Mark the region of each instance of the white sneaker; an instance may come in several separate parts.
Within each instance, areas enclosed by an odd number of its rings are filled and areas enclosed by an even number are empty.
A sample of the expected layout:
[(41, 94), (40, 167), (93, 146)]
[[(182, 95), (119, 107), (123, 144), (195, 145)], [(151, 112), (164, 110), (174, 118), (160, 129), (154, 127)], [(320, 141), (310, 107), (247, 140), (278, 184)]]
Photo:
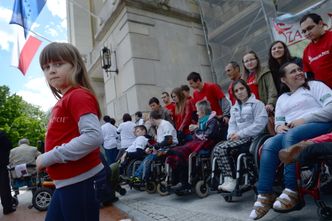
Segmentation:
[(236, 179), (234, 179), (231, 177), (226, 177), (224, 178), (224, 182), (223, 184), (218, 186), (218, 190), (227, 191), (225, 192), (230, 192), (234, 191), (234, 190), (236, 186)]

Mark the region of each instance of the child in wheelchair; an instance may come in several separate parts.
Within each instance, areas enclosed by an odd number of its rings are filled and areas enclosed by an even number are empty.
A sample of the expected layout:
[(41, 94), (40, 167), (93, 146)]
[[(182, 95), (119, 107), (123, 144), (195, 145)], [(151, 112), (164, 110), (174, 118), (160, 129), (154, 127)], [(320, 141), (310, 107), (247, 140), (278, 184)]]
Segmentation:
[(144, 159), (145, 155), (146, 155), (145, 150), (147, 146), (149, 141), (149, 137), (147, 135), (147, 130), (145, 126), (143, 125), (136, 125), (134, 131), (135, 129), (134, 133), (136, 137), (135, 141), (129, 146), (120, 158), (120, 173), (123, 174), (124, 172), (124, 168), (128, 167), (129, 162), (135, 160), (140, 160)]
[(251, 92), (249, 87), (244, 80), (241, 79), (234, 82), (232, 88), (233, 93), (236, 99), (236, 104), (231, 109), (231, 114), (228, 131), (227, 140), (219, 143), (215, 146), (213, 153), (214, 163), (215, 161), (223, 179), (223, 183), (218, 186), (218, 191), (233, 192), (237, 184), (236, 173), (237, 170), (236, 163), (237, 156), (242, 153), (248, 153), (250, 145), (254, 137), (260, 134), (267, 124), (268, 120), (268, 116), (264, 105), (261, 101), (257, 100)]

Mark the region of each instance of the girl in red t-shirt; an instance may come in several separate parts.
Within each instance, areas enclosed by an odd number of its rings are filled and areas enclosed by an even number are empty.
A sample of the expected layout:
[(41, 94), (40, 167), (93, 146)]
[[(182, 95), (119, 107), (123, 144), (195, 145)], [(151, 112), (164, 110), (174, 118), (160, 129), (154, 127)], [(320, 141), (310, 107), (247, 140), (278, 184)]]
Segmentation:
[(58, 100), (52, 110), (48, 125), (45, 146), (45, 153), (39, 156), (36, 161), (37, 169), (41, 170), (45, 168), (50, 176), (54, 181), (56, 187), (51, 200), (46, 217), (45, 221), (84, 220), (88, 220), (95, 221), (99, 220), (99, 202), (97, 199), (95, 190), (106, 182), (106, 175), (102, 163), (101, 165), (99, 147), (103, 141), (99, 120), (100, 112), (98, 103), (93, 91), (87, 72), (85, 65), (79, 52), (74, 46), (68, 43), (58, 43), (54, 42), (46, 46), (41, 53), (40, 58), (40, 64), (51, 91)]
[(192, 140), (192, 137), (189, 130), (189, 125), (191, 124), (192, 120), (193, 107), (190, 101), (190, 100), (187, 99), (183, 93), (181, 88), (174, 88), (172, 92), (171, 91), (171, 96), (175, 103), (175, 112), (174, 117), (175, 125), (178, 135), (179, 142), (183, 143)]

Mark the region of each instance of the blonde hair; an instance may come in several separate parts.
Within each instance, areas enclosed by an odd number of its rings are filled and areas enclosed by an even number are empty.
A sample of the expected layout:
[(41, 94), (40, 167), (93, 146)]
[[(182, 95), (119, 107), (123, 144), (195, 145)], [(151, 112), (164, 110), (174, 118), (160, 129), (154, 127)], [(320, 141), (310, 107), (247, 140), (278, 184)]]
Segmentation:
[[(73, 67), (73, 72), (70, 74), (68, 74), (68, 84), (74, 87), (76, 86), (80, 86), (90, 91), (94, 96), (95, 93), (92, 87), (85, 65), (81, 56), (79, 52), (76, 47), (71, 44), (67, 43), (54, 42), (47, 45), (42, 51), (39, 58), (40, 67), (43, 69), (43, 66), (51, 62), (64, 61), (70, 63)], [(60, 91), (49, 84), (49, 86), (54, 96), (59, 100), (62, 96)]]

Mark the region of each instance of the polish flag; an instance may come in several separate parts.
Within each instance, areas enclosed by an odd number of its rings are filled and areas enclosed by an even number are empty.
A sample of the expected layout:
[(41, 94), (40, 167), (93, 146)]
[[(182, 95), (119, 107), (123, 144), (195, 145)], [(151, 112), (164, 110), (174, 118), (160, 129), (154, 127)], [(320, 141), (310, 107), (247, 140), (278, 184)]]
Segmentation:
[(17, 39), (15, 43), (14, 41), (14, 45), (12, 57), (12, 66), (17, 67), (22, 73), (25, 76), (33, 58), (42, 42), (38, 39), (35, 37), (31, 35), (27, 36), (27, 39), (24, 38), (24, 34), (22, 28), (18, 28), (17, 31)]

